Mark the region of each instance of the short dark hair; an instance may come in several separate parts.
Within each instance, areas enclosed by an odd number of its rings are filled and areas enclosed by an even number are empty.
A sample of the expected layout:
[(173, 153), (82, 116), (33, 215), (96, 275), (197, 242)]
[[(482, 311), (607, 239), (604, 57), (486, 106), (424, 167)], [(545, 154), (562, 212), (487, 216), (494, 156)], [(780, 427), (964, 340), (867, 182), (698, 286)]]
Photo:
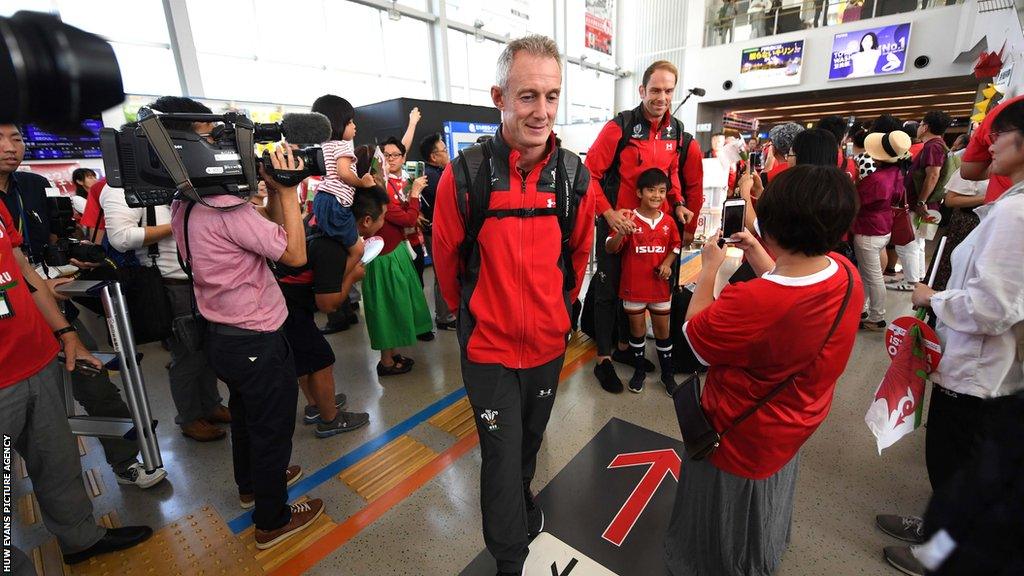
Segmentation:
[(816, 127), (819, 129), (828, 130), (835, 138), (837, 143), (843, 140), (847, 133), (848, 127), (847, 121), (842, 117), (838, 115), (831, 115), (823, 118), (819, 121)]
[(658, 168), (650, 168), (641, 173), (637, 180), (636, 186), (637, 192), (646, 188), (652, 188), (664, 184), (667, 191), (672, 189), (671, 180), (667, 174)]
[(887, 133), (903, 129), (902, 128), (902, 124), (898, 118), (890, 114), (883, 114), (873, 121), (869, 130), (869, 133)]
[(849, 175), (834, 166), (798, 165), (784, 171), (774, 178), (758, 201), (757, 210), (759, 228), (763, 235), (772, 239), (783, 249), (808, 256), (818, 256), (831, 251), (849, 230), (858, 209), (857, 193)]
[(84, 181), (86, 177), (91, 176), (95, 177), (97, 176), (94, 170), (87, 168), (77, 168), (72, 172), (71, 179), (75, 186), (77, 195), (83, 197), (87, 197), (89, 191), (78, 181)]
[(673, 74), (676, 84), (678, 81), (679, 75), (678, 68), (672, 63), (666, 60), (658, 60), (649, 65), (642, 76), (642, 85), (647, 86), (654, 72), (658, 70), (664, 70)]
[(998, 112), (991, 125), (990, 131), (999, 132), (1014, 130), (1019, 130), (1024, 131), (1024, 101), (1018, 101), (1010, 104)]
[(822, 166), (837, 166), (837, 142), (831, 131), (820, 128), (806, 129), (795, 136), (791, 149), (796, 158), (796, 165), (810, 164)]
[(346, 127), (354, 118), (355, 113), (352, 105), (344, 98), (331, 94), (327, 94), (320, 97), (315, 100), (311, 108), (311, 112), (318, 112), (327, 116), (331, 124), (331, 140), (342, 140)]
[(436, 144), (442, 140), (442, 136), (440, 132), (435, 132), (429, 134), (422, 138), (419, 144), (419, 153), (424, 161), (428, 160), (433, 152)]
[(397, 137), (391, 136), (380, 142), (379, 146), (382, 152), (386, 145), (392, 145), (399, 149), (399, 150), (404, 157), (407, 151), (405, 145)]
[(358, 220), (368, 216), (374, 220), (380, 217), (389, 201), (387, 193), (378, 185), (367, 187), (357, 187), (354, 194), (351, 209), (353, 216)]
[[(170, 96), (162, 96), (150, 104), (148, 107), (159, 112), (166, 113), (190, 113), (195, 114), (204, 113), (208, 114), (213, 112), (211, 109), (205, 105), (188, 97)], [(169, 129), (184, 131), (192, 131), (192, 121), (172, 120), (163, 121), (164, 126)]]
[(952, 116), (940, 110), (932, 110), (924, 115), (923, 122), (931, 133), (939, 136), (943, 135), (953, 122)]

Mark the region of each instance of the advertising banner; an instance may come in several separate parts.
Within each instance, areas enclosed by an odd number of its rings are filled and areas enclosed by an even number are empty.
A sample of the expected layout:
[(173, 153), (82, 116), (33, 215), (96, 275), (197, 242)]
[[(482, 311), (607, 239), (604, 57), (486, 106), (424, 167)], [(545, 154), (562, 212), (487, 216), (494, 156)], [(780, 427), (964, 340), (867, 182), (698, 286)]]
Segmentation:
[(903, 73), (906, 66), (911, 27), (909, 23), (867, 29), (835, 35), (830, 62), (829, 80), (877, 76)]
[(787, 42), (746, 49), (742, 53), (738, 89), (744, 91), (800, 84), (804, 44), (803, 40)]
[(613, 28), (612, 19), (614, 11), (614, 0), (586, 0), (585, 25), (585, 47), (608, 55), (612, 55), (612, 42)]

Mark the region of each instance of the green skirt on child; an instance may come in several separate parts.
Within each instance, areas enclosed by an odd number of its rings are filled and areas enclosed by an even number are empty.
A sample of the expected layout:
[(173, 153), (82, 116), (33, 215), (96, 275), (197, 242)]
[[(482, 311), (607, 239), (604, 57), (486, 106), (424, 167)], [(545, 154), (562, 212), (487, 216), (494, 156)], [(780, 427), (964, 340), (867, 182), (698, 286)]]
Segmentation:
[(432, 331), (432, 321), (428, 306), (405, 241), (391, 252), (377, 257), (367, 265), (362, 287), (366, 322), (372, 350), (382, 350), (413, 345), (416, 341), (416, 335)]

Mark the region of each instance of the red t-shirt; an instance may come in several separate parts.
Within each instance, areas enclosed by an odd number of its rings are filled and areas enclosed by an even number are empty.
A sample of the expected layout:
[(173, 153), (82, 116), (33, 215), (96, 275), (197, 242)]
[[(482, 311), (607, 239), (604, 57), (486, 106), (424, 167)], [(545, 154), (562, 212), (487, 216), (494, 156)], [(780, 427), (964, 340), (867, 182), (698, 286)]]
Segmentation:
[(105, 220), (100, 218), (101, 207), (100, 202), (100, 195), (106, 183), (106, 178), (101, 178), (89, 189), (85, 209), (80, 220), (80, 224), (88, 228), (94, 228), (105, 229)]
[(6, 388), (37, 373), (55, 358), (59, 349), (58, 343), (31, 295), (14, 256), (13, 250), (21, 246), (22, 240), (5, 205), (0, 201), (0, 291), (5, 292), (5, 299), (0, 306), (0, 317), (13, 311), (13, 316), (0, 319), (0, 365), (3, 369), (0, 373), (0, 388)]
[[(670, 251), (679, 252), (681, 245), (679, 233), (674, 221), (662, 212), (655, 220), (649, 220), (635, 213), (635, 223), (640, 227), (639, 231), (625, 238), (620, 249), (622, 256), (622, 265), (619, 295), (621, 299), (635, 302), (654, 303), (670, 301), (671, 297), (668, 282), (657, 277), (656, 271)], [(613, 238), (618, 234), (613, 231), (608, 238)]]
[[(998, 113), (1008, 105), (1023, 100), (1024, 96), (1018, 96), (1004, 101), (988, 112), (982, 123), (972, 134), (962, 157), (962, 162), (975, 162), (990, 163), (992, 158), (989, 152), (989, 144), (986, 139), (990, 132), (992, 124)], [(1012, 184), (1011, 178), (994, 174), (990, 176), (985, 198), (986, 203), (992, 202), (999, 198)]]
[(779, 174), (789, 168), (787, 161), (777, 161), (773, 168), (767, 172), (767, 180), (769, 184)]
[[(757, 480), (771, 476), (791, 460), (829, 412), (837, 379), (844, 371), (854, 345), (864, 294), (859, 274), (848, 260), (831, 252), (832, 263), (823, 271), (800, 279), (767, 274), (761, 278), (725, 287), (718, 299), (684, 325), (684, 333), (698, 359), (710, 366), (701, 402), (716, 430), (724, 430), (774, 387), (796, 373), (796, 379), (769, 402), (726, 434), (710, 461), (720, 469), (740, 477)], [(849, 303), (838, 329), (818, 355), (845, 295), (848, 276), (839, 266), (850, 268), (854, 284)]]

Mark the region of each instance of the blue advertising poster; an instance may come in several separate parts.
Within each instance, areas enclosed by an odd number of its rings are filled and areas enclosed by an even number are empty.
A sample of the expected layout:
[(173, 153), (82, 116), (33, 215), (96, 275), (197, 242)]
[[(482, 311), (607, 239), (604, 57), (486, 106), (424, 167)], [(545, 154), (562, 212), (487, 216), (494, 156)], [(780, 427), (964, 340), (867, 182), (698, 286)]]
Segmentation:
[(472, 145), (482, 136), (493, 136), (496, 132), (498, 128), (498, 124), (459, 122), (447, 121), (443, 123), (444, 139), (450, 155), (453, 160), (456, 157), (459, 151)]
[(746, 49), (742, 52), (740, 73), (738, 85), (739, 90), (751, 90), (800, 84), (804, 44), (803, 40), (788, 42)]
[(829, 74), (829, 80), (896, 74), (904, 72), (907, 59), (911, 27), (909, 23), (868, 29), (834, 35)]

